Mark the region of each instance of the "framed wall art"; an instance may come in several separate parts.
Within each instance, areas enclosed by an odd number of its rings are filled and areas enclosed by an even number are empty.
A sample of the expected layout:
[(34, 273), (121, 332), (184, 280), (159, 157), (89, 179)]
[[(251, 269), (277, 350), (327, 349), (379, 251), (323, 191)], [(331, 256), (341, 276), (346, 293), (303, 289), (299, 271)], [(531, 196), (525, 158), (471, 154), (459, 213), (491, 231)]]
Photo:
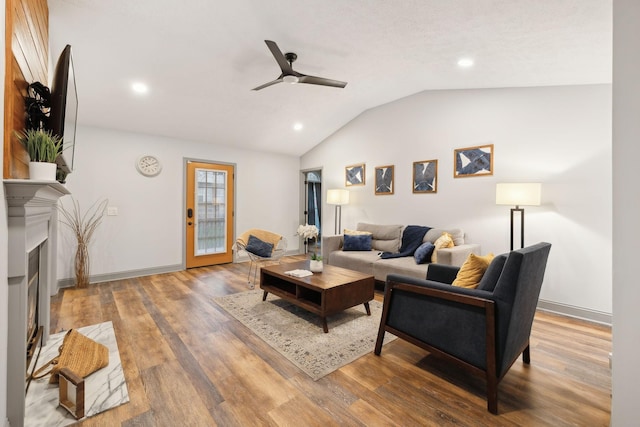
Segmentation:
[(413, 163), (413, 193), (437, 193), (437, 180), (438, 160), (426, 160), (424, 161), (418, 161)]
[(375, 195), (390, 195), (394, 194), (394, 165), (383, 166), (375, 167)]
[(494, 144), (485, 145), (458, 149), (454, 149), (454, 178), (482, 176), (493, 175), (493, 162)]
[(345, 169), (345, 184), (347, 187), (354, 186), (365, 185), (365, 163), (361, 164), (346, 166)]

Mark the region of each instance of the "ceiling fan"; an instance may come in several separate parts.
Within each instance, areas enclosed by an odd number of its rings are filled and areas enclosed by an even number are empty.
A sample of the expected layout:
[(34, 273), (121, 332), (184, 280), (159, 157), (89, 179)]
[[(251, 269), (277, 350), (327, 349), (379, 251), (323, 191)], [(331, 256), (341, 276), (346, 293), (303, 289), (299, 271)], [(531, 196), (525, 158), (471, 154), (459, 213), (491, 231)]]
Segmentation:
[(346, 82), (339, 81), (325, 78), (306, 75), (295, 71), (292, 68), (292, 64), (297, 58), (296, 54), (290, 52), (283, 54), (275, 42), (268, 40), (264, 40), (270, 50), (276, 61), (280, 67), (282, 74), (275, 80), (264, 84), (253, 89), (255, 91), (260, 90), (275, 84), (283, 82), (290, 83), (303, 83), (343, 88), (346, 86)]

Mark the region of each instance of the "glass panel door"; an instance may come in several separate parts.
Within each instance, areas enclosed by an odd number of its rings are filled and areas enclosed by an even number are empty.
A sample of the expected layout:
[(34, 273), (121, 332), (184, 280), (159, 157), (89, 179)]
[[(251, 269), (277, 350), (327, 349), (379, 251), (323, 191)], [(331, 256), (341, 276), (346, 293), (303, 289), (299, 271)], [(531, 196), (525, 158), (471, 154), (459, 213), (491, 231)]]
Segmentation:
[(226, 210), (227, 176), (226, 171), (216, 171), (198, 168), (196, 171), (196, 195), (197, 205), (195, 223), (196, 230), (195, 249), (196, 256), (226, 252), (226, 225), (227, 221)]
[(234, 165), (214, 164), (198, 162), (187, 162), (186, 232), (186, 268), (233, 262), (232, 244), (233, 232)]

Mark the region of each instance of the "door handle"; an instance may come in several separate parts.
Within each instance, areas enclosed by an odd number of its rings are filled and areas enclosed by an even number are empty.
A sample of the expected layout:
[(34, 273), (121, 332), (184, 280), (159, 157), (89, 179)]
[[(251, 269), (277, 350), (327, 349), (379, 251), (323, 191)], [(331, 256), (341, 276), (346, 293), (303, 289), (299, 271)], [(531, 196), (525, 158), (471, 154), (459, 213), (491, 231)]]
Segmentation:
[[(187, 211), (187, 216), (189, 219), (193, 218), (193, 210), (192, 208), (188, 208)], [(190, 226), (194, 224), (192, 222), (190, 219), (187, 224)]]

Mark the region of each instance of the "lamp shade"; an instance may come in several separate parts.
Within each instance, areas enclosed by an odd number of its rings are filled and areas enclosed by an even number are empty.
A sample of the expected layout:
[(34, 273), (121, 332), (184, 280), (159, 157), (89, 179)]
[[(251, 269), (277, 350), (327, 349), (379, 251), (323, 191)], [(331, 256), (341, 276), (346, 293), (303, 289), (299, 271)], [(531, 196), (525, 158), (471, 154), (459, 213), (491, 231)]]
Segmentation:
[(541, 183), (498, 183), (496, 186), (496, 204), (501, 205), (532, 206), (539, 206), (541, 202)]
[(328, 189), (327, 192), (327, 204), (332, 205), (345, 205), (349, 203), (349, 191), (344, 189)]

